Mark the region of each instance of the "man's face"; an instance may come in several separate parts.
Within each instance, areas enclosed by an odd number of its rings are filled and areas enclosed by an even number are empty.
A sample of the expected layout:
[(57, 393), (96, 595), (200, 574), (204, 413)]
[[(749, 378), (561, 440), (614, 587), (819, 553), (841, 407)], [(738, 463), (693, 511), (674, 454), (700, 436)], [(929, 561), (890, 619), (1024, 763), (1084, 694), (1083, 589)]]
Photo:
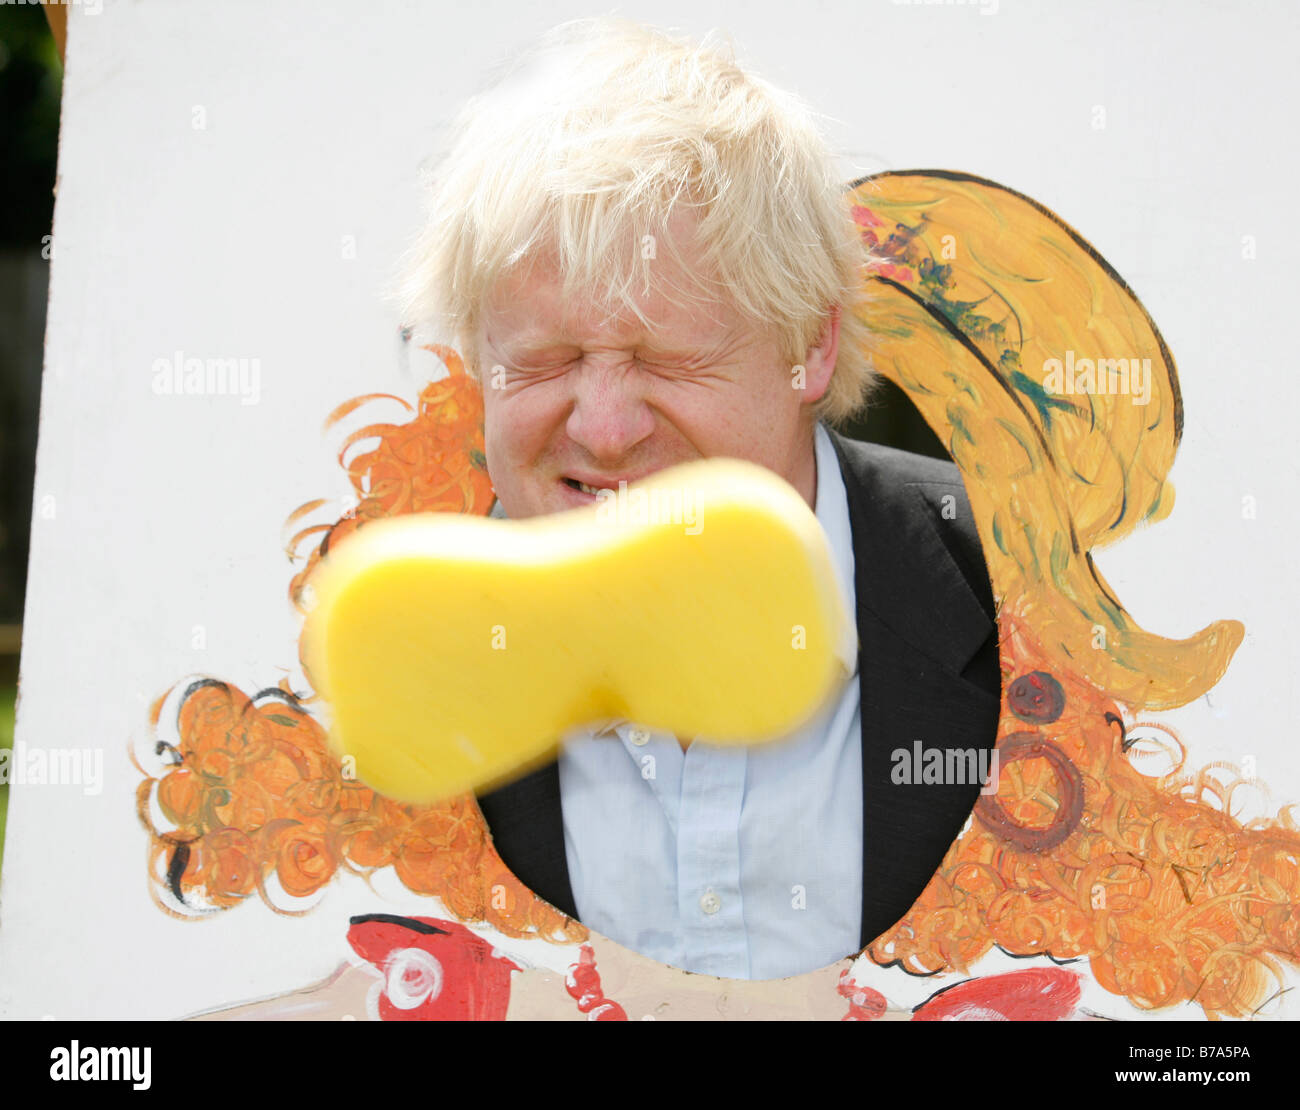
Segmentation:
[[(828, 344), (811, 351), (802, 375), (782, 356), (774, 333), (751, 324), (729, 305), (682, 306), (653, 291), (638, 302), (651, 324), (649, 330), (630, 311), (614, 319), (584, 303), (563, 300), (560, 276), (552, 265), (539, 261), (528, 273), (502, 281), (484, 307), (478, 339), (485, 409), (486, 461), (497, 496), (508, 517), (516, 519), (594, 504), (594, 488), (614, 489), (667, 467), (705, 457), (726, 456), (754, 461), (783, 476), (813, 505), (815, 480), (811, 405), (823, 394), (834, 361), (835, 327)], [(654, 265), (672, 273), (665, 251), (659, 250)], [(689, 243), (681, 248), (688, 265), (696, 254)]]

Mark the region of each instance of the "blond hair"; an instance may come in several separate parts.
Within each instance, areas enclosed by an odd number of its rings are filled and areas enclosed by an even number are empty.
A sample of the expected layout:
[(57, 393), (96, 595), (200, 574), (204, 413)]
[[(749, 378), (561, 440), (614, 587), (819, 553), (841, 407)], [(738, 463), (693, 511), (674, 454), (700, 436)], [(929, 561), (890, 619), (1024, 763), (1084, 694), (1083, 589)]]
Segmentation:
[[(858, 305), (868, 254), (850, 214), (848, 194), (810, 112), (798, 99), (739, 67), (730, 48), (712, 34), (699, 44), (623, 20), (598, 19), (566, 23), (549, 32), (488, 90), (470, 100), (454, 125), (450, 152), (430, 177), (427, 219), (390, 290), (408, 326), (438, 327), (460, 346), (472, 374), (480, 373), (477, 337), (484, 302), (501, 278), (548, 251), (558, 262), (567, 300), (580, 291), (614, 310), (629, 309), (649, 326), (634, 297), (637, 289), (662, 288), (665, 267), (652, 267), (659, 243), (665, 245), (689, 280), (688, 304), (723, 300), (758, 326), (773, 329), (785, 358), (797, 365), (823, 334), (829, 308), (841, 308), (841, 336), (835, 372), (826, 393), (815, 406), (817, 417), (841, 424), (863, 407), (874, 379)], [(694, 211), (701, 265), (685, 269), (666, 225), (681, 211)]]

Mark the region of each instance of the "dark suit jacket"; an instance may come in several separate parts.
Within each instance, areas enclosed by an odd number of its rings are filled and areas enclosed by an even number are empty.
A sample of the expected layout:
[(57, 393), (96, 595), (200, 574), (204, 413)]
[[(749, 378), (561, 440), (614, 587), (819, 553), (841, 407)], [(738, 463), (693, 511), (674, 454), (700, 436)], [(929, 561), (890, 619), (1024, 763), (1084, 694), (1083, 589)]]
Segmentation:
[[(855, 560), (864, 813), (862, 948), (895, 924), (923, 891), (970, 814), (979, 793), (979, 784), (895, 784), (891, 778), (895, 749), (940, 748), (990, 751), (995, 742), (1001, 695), (997, 635), (992, 594), (972, 513), (958, 472), (954, 464), (832, 435), (847, 491)], [(578, 917), (569, 880), (563, 831), (558, 764), (554, 762), (478, 799), (500, 855), (519, 880), (568, 916)]]

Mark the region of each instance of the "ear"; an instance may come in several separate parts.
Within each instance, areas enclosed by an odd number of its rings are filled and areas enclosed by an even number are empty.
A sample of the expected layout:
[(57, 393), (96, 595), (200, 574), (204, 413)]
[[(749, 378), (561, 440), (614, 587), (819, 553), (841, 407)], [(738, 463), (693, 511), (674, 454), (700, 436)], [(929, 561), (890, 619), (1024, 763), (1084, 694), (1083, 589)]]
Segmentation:
[(829, 387), (835, 367), (838, 350), (841, 315), (840, 306), (835, 305), (828, 308), (820, 336), (808, 350), (804, 358), (805, 386), (801, 400), (805, 404), (812, 404), (820, 400)]

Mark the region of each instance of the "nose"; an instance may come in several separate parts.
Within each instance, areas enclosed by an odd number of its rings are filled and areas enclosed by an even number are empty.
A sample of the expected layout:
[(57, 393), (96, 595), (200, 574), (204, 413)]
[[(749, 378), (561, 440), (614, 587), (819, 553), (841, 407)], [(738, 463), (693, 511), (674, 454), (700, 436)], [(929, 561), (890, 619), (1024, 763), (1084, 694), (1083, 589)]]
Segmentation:
[(654, 429), (654, 415), (647, 401), (639, 372), (633, 362), (626, 358), (589, 358), (567, 375), (572, 383), (572, 407), (565, 430), (573, 442), (587, 451), (598, 464), (612, 464), (627, 458), (638, 444), (650, 436)]

